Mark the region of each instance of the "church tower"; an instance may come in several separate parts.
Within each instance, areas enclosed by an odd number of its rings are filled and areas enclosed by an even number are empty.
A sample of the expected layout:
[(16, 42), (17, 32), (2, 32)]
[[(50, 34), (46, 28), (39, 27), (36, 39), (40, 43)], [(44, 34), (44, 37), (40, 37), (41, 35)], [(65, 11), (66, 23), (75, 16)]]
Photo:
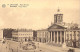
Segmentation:
[(61, 24), (63, 21), (63, 14), (60, 13), (60, 9), (58, 9), (57, 12), (57, 14), (54, 14), (54, 24)]

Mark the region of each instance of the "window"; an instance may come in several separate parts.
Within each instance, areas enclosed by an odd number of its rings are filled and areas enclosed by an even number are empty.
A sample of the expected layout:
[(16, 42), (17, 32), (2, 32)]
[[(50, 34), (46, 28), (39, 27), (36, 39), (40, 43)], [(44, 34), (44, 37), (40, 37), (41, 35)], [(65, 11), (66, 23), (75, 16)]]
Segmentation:
[(69, 35), (72, 36), (72, 34)]
[(79, 36), (79, 34), (76, 35)]

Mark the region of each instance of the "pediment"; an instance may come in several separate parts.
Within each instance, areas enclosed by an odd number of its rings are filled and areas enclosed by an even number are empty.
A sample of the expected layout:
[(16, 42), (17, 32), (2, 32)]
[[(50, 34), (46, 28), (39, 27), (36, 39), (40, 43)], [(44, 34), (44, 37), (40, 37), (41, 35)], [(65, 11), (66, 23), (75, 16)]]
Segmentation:
[(48, 29), (65, 29), (65, 27), (55, 24), (51, 25)]

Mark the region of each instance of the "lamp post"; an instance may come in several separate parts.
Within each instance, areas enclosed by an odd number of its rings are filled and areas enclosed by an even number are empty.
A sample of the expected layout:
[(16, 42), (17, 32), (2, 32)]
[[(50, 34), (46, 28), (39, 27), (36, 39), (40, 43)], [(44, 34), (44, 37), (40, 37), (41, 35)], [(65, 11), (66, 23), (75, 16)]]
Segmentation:
[(38, 44), (38, 49), (39, 47), (39, 42)]
[(17, 48), (17, 52), (18, 52), (18, 46)]

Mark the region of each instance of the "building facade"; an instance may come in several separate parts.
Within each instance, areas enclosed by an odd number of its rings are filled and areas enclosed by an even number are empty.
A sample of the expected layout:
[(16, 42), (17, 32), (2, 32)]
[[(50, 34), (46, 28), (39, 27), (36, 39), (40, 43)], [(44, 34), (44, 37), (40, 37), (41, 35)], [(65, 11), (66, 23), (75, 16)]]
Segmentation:
[(47, 29), (43, 29), (41, 30), (37, 30), (37, 41), (39, 42), (46, 43), (50, 41), (50, 36), (48, 35), (50, 35)]
[(13, 29), (11, 28), (5, 28), (7, 29), (3, 29), (3, 37), (8, 38), (12, 38), (12, 33)]
[(60, 13), (60, 9), (59, 8), (56, 14), (54, 14), (54, 24), (52, 24), (49, 28), (48, 26), (48, 30), (50, 34), (50, 42), (54, 44), (61, 45), (64, 43), (66, 43), (65, 37), (66, 33), (66, 29), (68, 29), (66, 27), (62, 26), (63, 20), (63, 15), (64, 14)]
[(79, 44), (80, 34), (80, 29), (78, 28), (76, 29), (68, 29), (66, 32), (66, 42), (67, 46), (73, 47), (77, 48), (75, 47), (79, 47), (80, 43)]
[(20, 42), (21, 40), (21, 42), (32, 41), (33, 39), (34, 34), (33, 36), (34, 32), (33, 30), (21, 29), (17, 29), (16, 31), (16, 29), (12, 32), (12, 36), (13, 40)]

